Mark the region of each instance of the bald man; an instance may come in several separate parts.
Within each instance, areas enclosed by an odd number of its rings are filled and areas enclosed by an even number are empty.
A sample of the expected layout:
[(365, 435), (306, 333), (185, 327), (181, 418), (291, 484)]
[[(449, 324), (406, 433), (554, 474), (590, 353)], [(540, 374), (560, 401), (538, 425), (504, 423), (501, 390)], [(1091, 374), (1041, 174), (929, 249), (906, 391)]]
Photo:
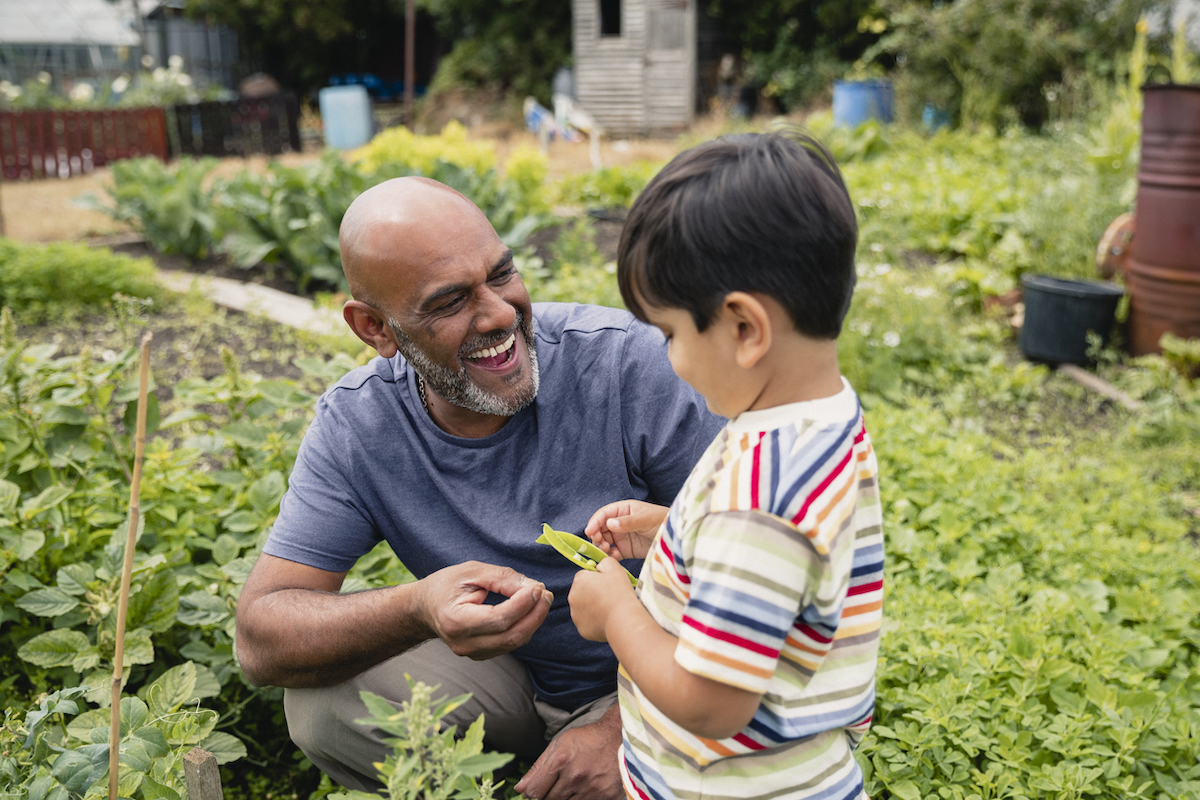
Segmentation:
[[(566, 598), (576, 568), (551, 549), (535, 542), (543, 523), (578, 534), (597, 507), (629, 497), (667, 505), (723, 422), (670, 370), (661, 334), (622, 311), (570, 304), (532, 304), (509, 251), (480, 210), (459, 193), (426, 178), (399, 178), (365, 191), (348, 209), (340, 231), (341, 260), (354, 298), (345, 304), (344, 320), (379, 356), (346, 376), (322, 396), (302, 445), (273, 531), (241, 593), (237, 611), (237, 655), (250, 682), (283, 686), (290, 736), (316, 765), (346, 788), (379, 789), (376, 768), (388, 752), (382, 733), (354, 722), (367, 714), (358, 692), (371, 691), (399, 704), (408, 698), (406, 675), (440, 687), (439, 695), (473, 694), (447, 721), (462, 730), (483, 712), (487, 746), (533, 763), (515, 788), (531, 799), (614, 798), (622, 795), (616, 755), (621, 730), (615, 699), (616, 662), (607, 645), (584, 641), (571, 623)], [(338, 593), (350, 566), (384, 539), (417, 578), (413, 583), (355, 593)]]

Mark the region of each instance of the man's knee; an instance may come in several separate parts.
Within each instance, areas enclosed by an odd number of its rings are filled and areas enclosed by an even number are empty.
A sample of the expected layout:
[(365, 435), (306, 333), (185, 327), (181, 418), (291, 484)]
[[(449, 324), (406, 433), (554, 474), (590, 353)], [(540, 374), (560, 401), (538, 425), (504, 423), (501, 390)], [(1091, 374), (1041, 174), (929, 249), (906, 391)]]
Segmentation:
[(469, 693), (473, 697), (441, 720), (463, 732), (482, 713), (485, 719), (485, 746), (492, 751), (512, 753), (523, 759), (535, 758), (545, 746), (545, 726), (534, 707), (532, 687), (524, 669), (511, 655), (480, 662), (456, 656), (440, 640), (432, 640), (377, 666), (344, 683), (331, 687), (285, 691), (285, 708), (291, 739), (317, 766), (344, 785), (350, 785), (375, 778), (373, 763), (383, 760), (390, 749), (382, 742), (386, 735), (378, 729), (355, 721), (368, 715), (359, 693), (368, 690), (398, 707), (411, 698), (406, 676), (437, 688), (433, 694), (434, 700)]

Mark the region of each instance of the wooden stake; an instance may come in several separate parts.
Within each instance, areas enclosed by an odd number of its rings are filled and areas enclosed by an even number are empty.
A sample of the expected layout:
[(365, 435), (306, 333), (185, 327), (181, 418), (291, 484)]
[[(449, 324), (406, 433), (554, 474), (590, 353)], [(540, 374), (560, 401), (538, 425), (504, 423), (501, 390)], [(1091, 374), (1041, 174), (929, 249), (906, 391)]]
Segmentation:
[(136, 422), (135, 455), (129, 507), (129, 520), (119, 594), (118, 612), (115, 639), (114, 669), (111, 687), (111, 710), (109, 774), (109, 800), (118, 800), (118, 775), (120, 731), (120, 700), (123, 666), (125, 630), (136, 536), (140, 514), (140, 485), (144, 450), (148, 392), (149, 353), (152, 333), (148, 331), (144, 334), (141, 345), (138, 400)]
[(223, 800), (219, 769), (215, 756), (211, 753), (199, 747), (195, 747), (184, 755), (185, 782), (189, 800)]

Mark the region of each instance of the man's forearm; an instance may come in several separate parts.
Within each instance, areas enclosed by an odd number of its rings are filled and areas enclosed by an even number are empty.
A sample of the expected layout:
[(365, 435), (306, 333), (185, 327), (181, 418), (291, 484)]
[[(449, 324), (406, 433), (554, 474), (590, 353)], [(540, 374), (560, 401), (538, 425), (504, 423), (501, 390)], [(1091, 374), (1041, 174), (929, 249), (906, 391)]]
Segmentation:
[(420, 613), (417, 583), (347, 594), (305, 589), (279, 589), (254, 597), (248, 606), (239, 606), (237, 643), (239, 661), (248, 679), (255, 684), (299, 688), (326, 686), (338, 684), (434, 636)]

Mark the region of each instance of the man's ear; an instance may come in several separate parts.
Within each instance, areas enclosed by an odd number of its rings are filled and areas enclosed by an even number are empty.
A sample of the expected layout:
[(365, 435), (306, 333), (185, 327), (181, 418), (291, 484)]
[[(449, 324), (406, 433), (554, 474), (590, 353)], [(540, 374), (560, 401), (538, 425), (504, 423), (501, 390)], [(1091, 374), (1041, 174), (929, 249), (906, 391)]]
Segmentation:
[(347, 324), (359, 338), (378, 352), (380, 356), (389, 359), (396, 355), (398, 350), (392, 330), (381, 313), (377, 309), (362, 301), (352, 299), (344, 303), (343, 316)]
[(770, 349), (773, 335), (770, 315), (763, 302), (752, 294), (738, 291), (727, 294), (722, 305), (722, 312), (734, 335), (735, 358), (741, 368), (750, 369), (757, 365)]

